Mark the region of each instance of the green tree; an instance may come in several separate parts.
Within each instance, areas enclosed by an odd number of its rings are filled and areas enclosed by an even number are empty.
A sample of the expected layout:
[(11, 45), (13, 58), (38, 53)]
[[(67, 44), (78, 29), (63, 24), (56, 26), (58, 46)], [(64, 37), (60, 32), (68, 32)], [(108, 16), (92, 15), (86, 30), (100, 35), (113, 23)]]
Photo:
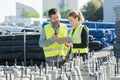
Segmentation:
[(39, 18), (39, 13), (30, 11), (26, 11), (24, 15), (25, 18)]
[(43, 18), (48, 18), (48, 10), (47, 10), (43, 12)]
[[(70, 9), (66, 10), (63, 10), (63, 8), (60, 12), (61, 18), (66, 19), (68, 18), (68, 14), (71, 10)], [(48, 10), (47, 10), (43, 12), (43, 18), (48, 18)]]
[(61, 17), (61, 18), (66, 19), (68, 18), (68, 13), (72, 10), (69, 9), (67, 10), (62, 10), (60, 11)]
[(83, 6), (83, 8), (81, 10), (86, 20), (92, 21), (96, 21), (103, 20), (103, 7), (102, 0), (92, 0), (88, 2), (87, 5)]

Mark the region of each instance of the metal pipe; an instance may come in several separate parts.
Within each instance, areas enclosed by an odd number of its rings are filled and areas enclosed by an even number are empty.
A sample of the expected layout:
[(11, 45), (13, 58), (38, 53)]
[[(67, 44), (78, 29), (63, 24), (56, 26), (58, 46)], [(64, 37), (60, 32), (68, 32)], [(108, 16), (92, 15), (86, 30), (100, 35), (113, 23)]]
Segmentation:
[(115, 77), (117, 74), (117, 70), (116, 72), (117, 68), (117, 65), (115, 63)]
[(21, 71), (21, 78), (23, 78), (23, 70), (24, 72), (23, 65), (24, 67), (24, 62), (22, 62)]
[(40, 65), (39, 74), (40, 77), (42, 74), (42, 65)]
[(57, 59), (57, 68), (59, 68), (60, 64), (59, 66), (59, 61)]
[(117, 74), (119, 74), (119, 59), (117, 59)]
[(15, 62), (14, 67), (16, 67), (17, 63), (17, 59), (15, 59)]
[(89, 57), (92, 57), (92, 52), (90, 50), (89, 55)]
[(75, 58), (77, 58), (77, 54), (78, 54), (76, 51)]
[(27, 75), (27, 67), (25, 67), (25, 75)]
[(98, 68), (98, 62), (96, 60), (96, 67), (95, 69), (97, 72)]
[(67, 65), (65, 63), (64, 67), (65, 65), (65, 74), (67, 71)]
[(37, 72), (37, 64), (35, 64), (35, 72)]
[(6, 80), (8, 80), (8, 76), (6, 72)]
[(10, 80), (12, 80), (12, 76), (10, 72)]
[(24, 66), (24, 62), (22, 60), (22, 68)]
[(52, 60), (52, 71), (54, 67), (54, 60)]
[(31, 63), (31, 66), (33, 66), (33, 60), (31, 58), (31, 62), (30, 60)]
[(6, 67), (4, 65), (4, 76), (6, 73)]
[(48, 65), (49, 64), (45, 63), (45, 74), (47, 74), (47, 71)]
[(26, 66), (26, 60), (27, 62), (26, 57), (26, 33), (24, 29), (24, 66)]
[(80, 50), (78, 50), (78, 55), (80, 58)]
[(87, 57), (87, 55), (82, 56), (84, 57), (83, 60), (86, 61)]
[(92, 56), (94, 56), (94, 50), (92, 50)]
[(6, 68), (8, 66), (8, 62), (6, 60), (5, 66), (6, 64)]
[(71, 78), (69, 74), (68, 76), (68, 80), (71, 80)]
[(70, 72), (72, 68), (72, 61), (70, 61)]
[(94, 72), (95, 72), (95, 68), (94, 61), (92, 61), (93, 71)]
[(41, 63), (42, 69), (44, 67), (44, 63), (42, 61)]
[(101, 63), (99, 59), (98, 61), (98, 68), (99, 66), (99, 69), (101, 64), (99, 63)]
[(61, 76), (63, 72), (63, 66), (61, 66)]
[(30, 74), (30, 80), (34, 80), (32, 78), (32, 74)]
[(76, 66), (75, 59), (73, 60), (74, 62), (74, 68)]

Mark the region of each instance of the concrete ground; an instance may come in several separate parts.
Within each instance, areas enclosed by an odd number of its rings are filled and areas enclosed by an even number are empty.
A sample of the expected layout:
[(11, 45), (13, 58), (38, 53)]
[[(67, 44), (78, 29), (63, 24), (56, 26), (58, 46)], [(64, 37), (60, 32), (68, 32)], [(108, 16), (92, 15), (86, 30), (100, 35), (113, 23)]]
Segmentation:
[(108, 46), (110, 47), (107, 47), (97, 51), (95, 51), (95, 56), (99, 58), (101, 57), (105, 57), (110, 54), (110, 53), (113, 49), (113, 46)]

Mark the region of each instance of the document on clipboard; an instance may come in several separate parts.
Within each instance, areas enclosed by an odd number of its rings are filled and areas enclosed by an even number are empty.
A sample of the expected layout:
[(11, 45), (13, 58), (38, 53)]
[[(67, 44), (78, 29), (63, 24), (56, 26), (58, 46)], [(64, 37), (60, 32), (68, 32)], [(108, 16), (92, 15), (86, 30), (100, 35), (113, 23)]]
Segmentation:
[(64, 37), (62, 38), (58, 38), (56, 41), (60, 44), (64, 43), (64, 41), (72, 42), (72, 38), (68, 37)]

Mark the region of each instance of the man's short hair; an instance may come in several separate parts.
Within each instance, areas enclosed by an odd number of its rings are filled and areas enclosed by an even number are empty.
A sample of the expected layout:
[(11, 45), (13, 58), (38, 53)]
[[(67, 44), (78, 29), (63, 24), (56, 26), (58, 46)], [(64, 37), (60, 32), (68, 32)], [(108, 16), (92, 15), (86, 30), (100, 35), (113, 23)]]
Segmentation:
[(48, 12), (48, 16), (51, 17), (51, 15), (53, 15), (57, 13), (59, 11), (55, 8), (51, 8)]

